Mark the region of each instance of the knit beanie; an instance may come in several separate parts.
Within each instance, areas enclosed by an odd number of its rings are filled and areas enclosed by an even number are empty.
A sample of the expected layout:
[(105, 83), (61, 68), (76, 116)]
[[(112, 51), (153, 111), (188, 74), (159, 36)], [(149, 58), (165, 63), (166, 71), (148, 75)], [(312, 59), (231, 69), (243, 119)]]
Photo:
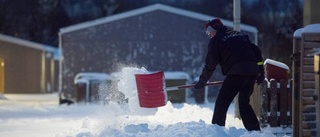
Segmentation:
[(209, 23), (210, 26), (214, 29), (218, 31), (220, 29), (224, 26), (220, 19), (218, 18), (211, 20)]

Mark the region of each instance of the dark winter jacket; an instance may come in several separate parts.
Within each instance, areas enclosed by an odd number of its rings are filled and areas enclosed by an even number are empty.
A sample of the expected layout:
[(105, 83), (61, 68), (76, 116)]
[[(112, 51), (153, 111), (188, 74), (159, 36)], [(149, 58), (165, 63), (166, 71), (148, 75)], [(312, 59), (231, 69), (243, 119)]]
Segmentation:
[(244, 75), (252, 75), (259, 74), (260, 72), (259, 68), (257, 63), (262, 61), (261, 51), (258, 47), (249, 40), (248, 36), (240, 32), (228, 29), (224, 25), (224, 27), (217, 31), (216, 36), (210, 39), (210, 41), (208, 45), (208, 49), (205, 61), (205, 65), (202, 72), (200, 76), (199, 82), (204, 84), (208, 81), (216, 67), (219, 64), (221, 67), (223, 75), (235, 74)]

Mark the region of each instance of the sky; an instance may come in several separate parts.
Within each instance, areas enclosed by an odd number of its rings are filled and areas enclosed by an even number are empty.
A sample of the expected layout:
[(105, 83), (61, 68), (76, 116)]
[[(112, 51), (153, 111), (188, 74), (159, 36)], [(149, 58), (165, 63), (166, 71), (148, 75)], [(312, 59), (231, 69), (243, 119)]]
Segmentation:
[[(212, 125), (211, 120), (213, 112), (214, 102), (207, 102), (203, 104), (196, 104), (193, 98), (187, 98), (186, 103), (175, 103), (167, 102), (166, 106), (155, 108), (141, 108), (137, 99), (135, 82), (134, 78), (134, 74), (147, 72), (144, 68), (124, 68), (121, 73), (121, 80), (118, 85), (121, 90), (129, 99), (127, 104), (120, 104), (112, 102), (108, 104), (86, 104), (58, 105), (58, 93), (42, 94), (8, 94), (0, 95), (0, 135), (4, 137), (100, 137), (163, 137), (167, 136), (176, 137), (275, 137), (274, 132), (288, 132), (289, 129), (275, 128), (266, 127), (260, 132), (257, 131), (249, 132), (243, 127), (242, 121), (234, 117), (234, 108), (233, 103), (229, 108), (225, 127), (221, 127), (217, 125)], [(278, 136), (289, 137), (288, 135), (278, 134)]]

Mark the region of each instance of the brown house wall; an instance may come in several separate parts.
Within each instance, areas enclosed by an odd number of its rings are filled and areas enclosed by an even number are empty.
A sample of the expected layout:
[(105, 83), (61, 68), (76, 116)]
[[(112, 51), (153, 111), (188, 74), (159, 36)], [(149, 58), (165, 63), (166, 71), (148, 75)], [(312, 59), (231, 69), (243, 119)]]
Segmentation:
[[(183, 71), (192, 72), (202, 68), (201, 64), (207, 47), (208, 38), (203, 32), (202, 26), (204, 22), (176, 15), (161, 11), (156, 11), (100, 25), (69, 33), (63, 34), (61, 39), (63, 52), (62, 77), (62, 91), (73, 94), (74, 88), (73, 80), (76, 74), (80, 72), (104, 72), (109, 73), (119, 71), (122, 66), (138, 66), (147, 68), (148, 70)], [(199, 23), (199, 26), (191, 26)]]
[(34, 49), (2, 41), (0, 41), (0, 57), (4, 59), (5, 65), (4, 69), (5, 67), (4, 89), (5, 87), (4, 93), (38, 93), (42, 92), (40, 88), (40, 78), (41, 66), (41, 60), (42, 52), (39, 50)]

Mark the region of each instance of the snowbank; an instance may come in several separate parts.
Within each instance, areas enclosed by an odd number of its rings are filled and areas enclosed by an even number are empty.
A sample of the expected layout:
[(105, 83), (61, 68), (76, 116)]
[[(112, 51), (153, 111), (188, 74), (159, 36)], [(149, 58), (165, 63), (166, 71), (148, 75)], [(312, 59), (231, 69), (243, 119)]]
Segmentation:
[[(166, 106), (155, 109), (142, 109), (137, 106), (133, 106), (134, 103), (138, 104), (137, 100), (133, 100), (129, 101), (129, 105), (124, 104), (120, 105), (112, 102), (107, 105), (84, 105), (58, 106), (58, 94), (46, 95), (42, 94), (29, 96), (29, 104), (20, 101), (24, 95), (20, 96), (14, 95), (7, 95), (9, 100), (0, 100), (0, 132), (1, 136), (19, 137), (21, 136), (28, 137), (116, 137), (171, 137), (262, 137), (275, 137), (272, 132), (273, 129), (266, 128), (259, 132), (249, 132), (243, 128), (242, 121), (234, 117), (234, 108), (231, 104), (228, 113), (225, 127), (216, 126), (211, 124), (211, 119), (213, 112), (214, 103), (200, 104), (202, 105), (185, 103), (179, 104), (171, 104), (169, 101)], [(121, 71), (122, 76), (119, 84), (119, 88), (132, 98), (136, 97), (135, 81), (132, 74), (139, 73), (147, 73), (146, 69), (126, 68)], [(56, 104), (44, 103), (56, 101)], [(42, 100), (42, 103), (37, 102)]]

